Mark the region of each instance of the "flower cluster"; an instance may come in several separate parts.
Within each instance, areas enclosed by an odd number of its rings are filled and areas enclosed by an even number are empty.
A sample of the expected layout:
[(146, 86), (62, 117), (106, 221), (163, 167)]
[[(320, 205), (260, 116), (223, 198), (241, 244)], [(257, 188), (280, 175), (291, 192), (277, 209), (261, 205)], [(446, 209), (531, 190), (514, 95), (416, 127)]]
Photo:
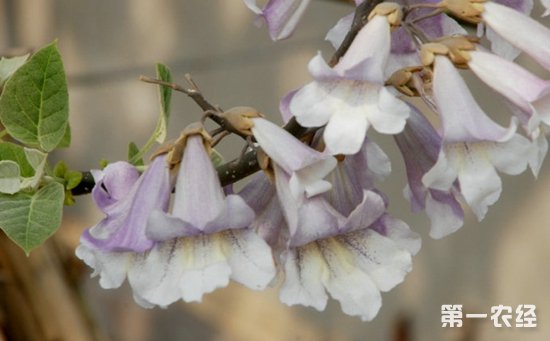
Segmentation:
[[(420, 250), (420, 237), (402, 221), (387, 214), (388, 198), (375, 186), (391, 173), (389, 159), (368, 133), (372, 131), (393, 136), (406, 166), (408, 183), (404, 191), (413, 211), (425, 211), (431, 221), (431, 237), (442, 238), (462, 227), (466, 208), (471, 210), (480, 221), (499, 197), (503, 186), (496, 170), (513, 176), (530, 168), (536, 177), (547, 150), (546, 130), (550, 124), (550, 81), (541, 79), (512, 61), (520, 50), (550, 71), (550, 31), (524, 14), (530, 11), (529, 1), (516, 1), (517, 9), (485, 0), (443, 0), (439, 2), (414, 3), (404, 7), (394, 2), (376, 5), (342, 56), (329, 65), (319, 53), (308, 65), (313, 81), (289, 93), (280, 103), (284, 120), (294, 120), (306, 130), (299, 138), (271, 122), (253, 108), (239, 107), (218, 115), (224, 130), (247, 137), (264, 171), (257, 174), (236, 194), (231, 186), (222, 187), (210, 157), (212, 139), (200, 124), (187, 127), (175, 143), (156, 155), (143, 175), (127, 162), (116, 162), (93, 174), (96, 182), (92, 197), (106, 217), (84, 233), (76, 254), (95, 270), (103, 288), (118, 288), (127, 278), (137, 302), (145, 307), (165, 306), (178, 300), (200, 301), (203, 295), (228, 284), (231, 279), (257, 291), (271, 285), (279, 287), (281, 301), (290, 305), (300, 304), (324, 310), (329, 296), (340, 302), (343, 312), (370, 321), (381, 307), (381, 292), (388, 291), (401, 282), (412, 267), (412, 257)], [(299, 0), (271, 0), (260, 10), (254, 1), (244, 1), (267, 24), (272, 39), (284, 39), (291, 34), (310, 1)], [(507, 127), (501, 126), (487, 115), (473, 97), (457, 68), (470, 70), (507, 102), (512, 114)], [(353, 23), (353, 15), (339, 21), (326, 38), (339, 47)], [(478, 25), (478, 32), (491, 42), (491, 50), (481, 46), (479, 37), (470, 37), (452, 17)], [(419, 96), (438, 117), (431, 121), (410, 100)], [(358, 11), (365, 2), (356, 1)]]

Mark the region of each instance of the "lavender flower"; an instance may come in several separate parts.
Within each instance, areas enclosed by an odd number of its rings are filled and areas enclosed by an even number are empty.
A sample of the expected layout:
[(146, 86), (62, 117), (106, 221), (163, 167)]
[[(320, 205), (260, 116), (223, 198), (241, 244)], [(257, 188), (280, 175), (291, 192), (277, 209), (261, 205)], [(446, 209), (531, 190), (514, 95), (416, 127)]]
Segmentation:
[(120, 286), (125, 279), (134, 261), (136, 254), (145, 252), (153, 247), (154, 241), (148, 238), (145, 233), (147, 218), (154, 209), (167, 210), (171, 189), (169, 172), (164, 156), (158, 156), (141, 177), (133, 166), (124, 162), (118, 162), (108, 165), (104, 171), (96, 171), (92, 172), (96, 181), (92, 196), (97, 205), (107, 216), (96, 225), (84, 232), (81, 238), (81, 243), (76, 250), (76, 255), (95, 270), (92, 276), (100, 275), (100, 285), (105, 288), (115, 288)]
[(480, 221), (485, 216), (488, 206), (496, 202), (500, 196), (502, 184), (495, 168), (505, 173), (514, 175), (523, 172), (532, 156), (533, 148), (530, 142), (525, 138), (515, 133), (516, 127), (514, 119), (508, 129), (501, 127), (490, 119), (482, 110), (473, 98), (466, 85), (451, 62), (446, 57), (436, 56), (435, 61), (433, 88), (435, 101), (440, 114), (443, 126), (443, 146), (436, 163), (430, 171), (424, 175), (423, 182), (426, 187), (446, 191), (450, 189), (457, 177), (460, 183), (460, 190), (466, 201)]
[(297, 91), (290, 103), (289, 108), (301, 125), (308, 127), (317, 127), (325, 125), (324, 138), (328, 151), (334, 154), (355, 154), (360, 150), (370, 124), (380, 133), (395, 134), (403, 129), (409, 110), (407, 106), (384, 87), (384, 70), (390, 50), (390, 24), (387, 16), (375, 15), (359, 33), (347, 52), (334, 68), (330, 68), (319, 54), (309, 62), (309, 70), (315, 80)]
[(435, 165), (442, 146), (442, 139), (432, 126), (416, 108), (411, 108), (411, 115), (403, 133), (394, 136), (405, 161), (408, 183), (404, 191), (405, 197), (409, 200), (413, 212), (425, 210), (431, 222), (430, 237), (438, 239), (453, 233), (463, 225), (464, 213), (456, 197), (459, 190), (458, 180), (447, 190), (439, 190), (428, 188), (422, 183), (422, 177)]
[(248, 228), (254, 218), (254, 211), (237, 195), (224, 195), (214, 168), (205, 147), (203, 137), (195, 134), (184, 139), (185, 147), (176, 184), (176, 192), (172, 212), (168, 214), (159, 210), (152, 213), (148, 219), (147, 236), (158, 242), (149, 253), (140, 255), (139, 267), (134, 267), (128, 278), (136, 295), (142, 301), (151, 305), (165, 306), (181, 298), (185, 301), (201, 301), (203, 295), (228, 284), (230, 278), (253, 289), (263, 289), (276, 276), (270, 249), (266, 242), (252, 230)]

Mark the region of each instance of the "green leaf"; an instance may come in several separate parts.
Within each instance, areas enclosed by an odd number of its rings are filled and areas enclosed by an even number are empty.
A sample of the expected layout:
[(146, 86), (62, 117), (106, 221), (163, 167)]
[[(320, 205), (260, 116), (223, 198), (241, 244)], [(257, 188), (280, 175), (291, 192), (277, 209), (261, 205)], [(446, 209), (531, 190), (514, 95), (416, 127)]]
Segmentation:
[(17, 70), (7, 82), (0, 98), (0, 120), (10, 135), (15, 139), (29, 146), (39, 148), (48, 152), (56, 148), (64, 137), (68, 123), (68, 97), (66, 80), (61, 57), (54, 42), (38, 51), (31, 57), (29, 61)]
[(35, 173), (34, 169), (28, 161), (23, 147), (12, 143), (6, 142), (0, 144), (0, 160), (10, 160), (16, 162), (19, 166), (22, 177), (32, 177)]
[(68, 167), (66, 163), (64, 161), (60, 161), (54, 166), (53, 175), (56, 177), (60, 178), (64, 178), (67, 171), (68, 171)]
[[(170, 108), (172, 89), (168, 87), (164, 86), (159, 86), (159, 97), (161, 110), (157, 126), (154, 133), (155, 138), (158, 143), (162, 143), (165, 141), (167, 133), (167, 127), (169, 119), (170, 113)], [(170, 71), (168, 67), (160, 63), (156, 63), (156, 70), (157, 78), (163, 81), (171, 83), (172, 79)]]
[(63, 204), (64, 200), (64, 189), (62, 185), (55, 182), (51, 182), (33, 195), (21, 192), (13, 195), (0, 194), (0, 227), (8, 236), (12, 240), (22, 248), (27, 255), (35, 248), (41, 244), (56, 231), (61, 222)]
[(81, 172), (75, 171), (69, 171), (67, 172), (66, 172), (64, 177), (66, 181), (66, 188), (67, 190), (71, 190), (77, 186), (79, 185), (82, 180), (83, 176)]
[(0, 163), (0, 193), (4, 193), (11, 194), (17, 193), (20, 189), (20, 170), (19, 166), (16, 162), (9, 160), (2, 160)]
[(143, 166), (144, 164), (143, 160), (139, 155), (140, 152), (138, 147), (137, 146), (134, 142), (130, 142), (128, 149), (128, 158), (129, 162), (133, 164), (135, 166)]
[(19, 68), (25, 63), (29, 56), (29, 54), (25, 54), (27, 55), (10, 58), (6, 58), (2, 57), (0, 60), (0, 87), (2, 87), (5, 83), (12, 75)]

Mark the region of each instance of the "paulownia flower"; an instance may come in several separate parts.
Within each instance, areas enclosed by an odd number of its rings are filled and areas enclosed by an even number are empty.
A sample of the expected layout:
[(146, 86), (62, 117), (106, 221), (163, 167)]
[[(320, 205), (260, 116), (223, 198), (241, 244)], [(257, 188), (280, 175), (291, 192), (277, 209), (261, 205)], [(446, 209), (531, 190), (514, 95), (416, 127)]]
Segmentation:
[(108, 165), (104, 171), (92, 171), (96, 184), (92, 192), (92, 196), (96, 204), (108, 216), (95, 226), (84, 232), (81, 238), (81, 243), (76, 250), (76, 255), (95, 270), (92, 276), (100, 275), (100, 285), (106, 289), (119, 287), (124, 281), (127, 276), (129, 270), (134, 264), (135, 255), (145, 252), (154, 246), (154, 242), (146, 236), (145, 232), (148, 215), (155, 209), (167, 210), (171, 189), (169, 172), (164, 156), (158, 156), (141, 177), (133, 166), (125, 162), (118, 162)]
[(262, 10), (259, 8), (256, 0), (244, 0), (246, 6), (256, 14), (258, 15), (258, 19), (263, 18), (267, 24), (271, 39), (275, 41), (288, 38), (294, 31), (305, 11), (311, 0), (269, 0)]
[(248, 227), (254, 219), (254, 211), (237, 195), (225, 195), (206, 149), (204, 137), (193, 133), (187, 137), (178, 176), (172, 212), (170, 214), (160, 211), (153, 212), (148, 219), (147, 236), (158, 242), (151, 251), (139, 257), (139, 266), (134, 267), (129, 279), (135, 294), (142, 300), (150, 304), (164, 306), (182, 298), (185, 301), (201, 301), (203, 295), (228, 284), (230, 278), (255, 290), (264, 289), (276, 275), (270, 248), (266, 242)]
[(138, 174), (134, 167), (124, 162), (119, 162), (108, 165), (102, 173), (94, 172), (97, 183), (93, 190), (92, 195), (97, 205), (107, 216), (98, 223), (85, 232), (84, 236), (88, 241), (104, 251), (129, 251), (144, 252), (153, 246), (154, 242), (145, 236), (145, 229), (148, 216), (154, 210), (167, 210), (171, 190), (169, 170), (163, 155), (155, 158), (150, 166), (138, 180)]
[(334, 68), (330, 68), (319, 54), (310, 61), (309, 70), (315, 80), (296, 92), (290, 102), (289, 108), (300, 124), (306, 127), (317, 127), (325, 125), (324, 138), (328, 152), (335, 154), (356, 154), (362, 145), (370, 124), (380, 133), (393, 134), (402, 131), (409, 113), (408, 106), (392, 94), (384, 85), (384, 70), (390, 50), (390, 24), (387, 16), (375, 15), (360, 31), (347, 52)]
[(438, 239), (453, 233), (463, 225), (464, 213), (462, 208), (455, 195), (459, 190), (458, 182), (453, 183), (449, 190), (440, 190), (428, 188), (422, 183), (422, 177), (434, 166), (441, 150), (442, 140), (440, 136), (424, 116), (414, 108), (411, 108), (411, 115), (403, 132), (394, 136), (403, 157), (406, 167), (408, 182), (403, 193), (410, 203), (413, 212), (425, 210), (431, 222), (430, 237)]
[(299, 201), (305, 196), (310, 197), (325, 192), (331, 188), (331, 184), (322, 179), (336, 167), (336, 160), (329, 154), (319, 152), (307, 146), (298, 140), (285, 130), (263, 118), (254, 118), (251, 130), (255, 138), (262, 149), (272, 160), (275, 164), (286, 172), (290, 178), (290, 189), (294, 198)]
[(280, 291), (281, 302), (291, 305), (300, 304), (321, 310), (325, 308), (329, 295), (340, 302), (343, 311), (347, 314), (359, 317), (363, 320), (371, 320), (377, 313), (381, 305), (380, 291), (388, 291), (402, 281), (407, 272), (411, 270), (411, 256), (417, 252), (420, 246), (420, 241), (417, 235), (409, 230), (406, 224), (385, 214), (385, 205), (383, 199), (377, 194), (371, 191), (364, 191), (363, 200), (347, 217), (340, 214), (335, 210), (320, 196), (308, 199), (299, 209), (296, 228), (290, 227), (289, 249), (282, 255), (285, 278)]
[(461, 193), (479, 220), (483, 219), (489, 206), (498, 201), (502, 188), (501, 180), (495, 169), (511, 175), (519, 174), (525, 170), (529, 161), (533, 156), (533, 149), (531, 143), (525, 138), (515, 133), (517, 127), (513, 118), (511, 126), (507, 129), (497, 124), (486, 115), (475, 101), (464, 82), (453, 65), (446, 57), (436, 56), (434, 69), (433, 90), (435, 101), (440, 114), (443, 128), (443, 144), (436, 163), (430, 171), (423, 176), (423, 182), (426, 187), (445, 191), (449, 191), (458, 177)]

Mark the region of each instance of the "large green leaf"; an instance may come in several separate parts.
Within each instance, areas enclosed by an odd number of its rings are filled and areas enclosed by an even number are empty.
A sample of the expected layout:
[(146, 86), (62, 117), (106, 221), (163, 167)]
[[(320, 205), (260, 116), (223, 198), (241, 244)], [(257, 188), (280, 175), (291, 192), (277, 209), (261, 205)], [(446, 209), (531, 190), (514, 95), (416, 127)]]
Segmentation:
[(62, 185), (58, 183), (52, 182), (47, 185), (34, 194), (29, 194), (20, 192), (14, 195), (0, 194), (0, 227), (8, 236), (12, 240), (22, 248), (28, 256), (30, 251), (40, 245), (57, 230), (61, 222), (64, 197), (64, 189)]
[(0, 120), (12, 137), (23, 143), (49, 152), (57, 147), (64, 137), (68, 123), (68, 97), (66, 80), (61, 57), (54, 42), (38, 51), (22, 66), (15, 72), (7, 82), (0, 98)]

